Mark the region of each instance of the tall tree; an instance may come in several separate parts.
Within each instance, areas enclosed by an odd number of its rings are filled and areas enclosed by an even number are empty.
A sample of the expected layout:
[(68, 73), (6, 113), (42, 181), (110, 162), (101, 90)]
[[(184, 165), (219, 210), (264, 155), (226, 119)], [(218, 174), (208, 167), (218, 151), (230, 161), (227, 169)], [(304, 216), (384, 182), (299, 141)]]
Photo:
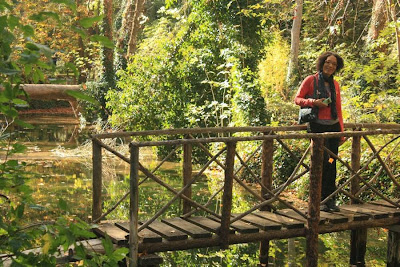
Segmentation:
[(298, 60), (300, 45), (300, 36), (302, 19), (303, 9), (303, 0), (296, 0), (293, 19), (293, 25), (291, 31), (291, 45), (289, 62), (288, 66), (287, 75), (286, 81), (289, 88), (296, 84), (299, 77), (298, 68)]
[(145, 0), (136, 0), (135, 10), (133, 15), (130, 32), (129, 37), (128, 48), (127, 53), (127, 57), (134, 54), (136, 50), (137, 46), (137, 40), (139, 33), (141, 29), (141, 24), (140, 19), (143, 13), (145, 5)]
[(387, 20), (386, 7), (386, 0), (374, 0), (373, 3), (371, 21), (368, 32), (368, 41), (376, 40), (378, 38), (379, 34), (384, 28), (386, 24)]
[(391, 0), (387, 0), (387, 3), (389, 11), (389, 15), (391, 19), (394, 24), (395, 30), (397, 53), (398, 61), (400, 64), (400, 31), (398, 23), (397, 25), (398, 18), (397, 20), (396, 9), (396, 4)]

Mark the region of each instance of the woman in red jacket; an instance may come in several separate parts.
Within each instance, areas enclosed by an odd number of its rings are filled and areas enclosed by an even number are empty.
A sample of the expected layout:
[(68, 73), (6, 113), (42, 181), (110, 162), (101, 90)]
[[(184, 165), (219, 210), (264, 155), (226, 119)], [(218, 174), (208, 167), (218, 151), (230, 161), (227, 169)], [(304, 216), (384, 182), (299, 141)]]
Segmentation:
[[(313, 133), (334, 132), (343, 132), (343, 120), (341, 107), (340, 86), (333, 76), (338, 71), (344, 67), (344, 61), (339, 55), (333, 52), (325, 52), (319, 56), (316, 66), (318, 72), (305, 78), (300, 87), (295, 97), (295, 103), (301, 107), (316, 107), (318, 114), (317, 120), (309, 123), (308, 130)], [(335, 179), (336, 181), (336, 160), (329, 156), (328, 152), (324, 152), (321, 199), (323, 200), (336, 190)], [(327, 138), (324, 145), (331, 151), (337, 155), (338, 153), (338, 148), (345, 139), (333, 138)], [(325, 211), (338, 211), (339, 209), (335, 203), (335, 199), (331, 198), (325, 204), (320, 206), (320, 210)], [(317, 97), (313, 98), (315, 89), (314, 84), (317, 86)]]

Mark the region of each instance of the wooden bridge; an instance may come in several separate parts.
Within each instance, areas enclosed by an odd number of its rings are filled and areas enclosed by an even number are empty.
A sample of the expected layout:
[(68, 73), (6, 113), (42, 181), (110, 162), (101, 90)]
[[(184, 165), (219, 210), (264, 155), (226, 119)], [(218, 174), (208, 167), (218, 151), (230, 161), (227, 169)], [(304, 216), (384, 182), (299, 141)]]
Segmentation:
[[(233, 244), (255, 242), (260, 242), (260, 266), (268, 265), (269, 240), (306, 236), (306, 256), (307, 266), (318, 266), (318, 234), (351, 230), (350, 265), (364, 266), (368, 228), (380, 227), (389, 228), (387, 266), (400, 266), (400, 234), (398, 230), (400, 221), (400, 205), (397, 199), (400, 193), (398, 160), (399, 152), (400, 124), (345, 124), (346, 131), (342, 133), (305, 133), (305, 126), (273, 127), (246, 127), (179, 129), (101, 134), (92, 136), (93, 146), (93, 221), (100, 225), (94, 231), (100, 235), (109, 235), (116, 245), (130, 247), (129, 266), (138, 266), (139, 252), (149, 253), (219, 246), (222, 250)], [(130, 164), (130, 189), (110, 210), (102, 211), (103, 172), (102, 167), (103, 149)], [(141, 217), (140, 186), (149, 179), (170, 192), (172, 197), (151, 217)], [(337, 190), (320, 203), (321, 191), (322, 163), (324, 150), (337, 160), (340, 172)], [(157, 170), (175, 154), (182, 154), (182, 188), (175, 188), (159, 176)], [(294, 182), (305, 178), (309, 180), (308, 205), (302, 208), (297, 206), (284, 197)], [(141, 161), (141, 149), (145, 147), (169, 148), (170, 153), (152, 170)], [(206, 172), (207, 179), (214, 175), (218, 185), (205, 202), (195, 201), (196, 185)], [(289, 177), (276, 177), (275, 170), (280, 162), (273, 159), (277, 149), (281, 149), (297, 164)], [(128, 196), (130, 205), (129, 221), (111, 222), (104, 220)], [(342, 146), (338, 157), (324, 147), (324, 138), (346, 136), (348, 144)], [(239, 188), (246, 190), (252, 199), (247, 210), (240, 210), (232, 199), (233, 191)], [(128, 138), (130, 142), (130, 154), (124, 154), (104, 140), (111, 139)], [(340, 212), (323, 212), (318, 208), (332, 196), (341, 200)], [(168, 212), (172, 204), (182, 200), (182, 214), (171, 217)], [(250, 177), (257, 185), (258, 190), (244, 181), (243, 175)], [(201, 162), (197, 157), (200, 151), (209, 158)], [(293, 147), (305, 147), (300, 155)]]

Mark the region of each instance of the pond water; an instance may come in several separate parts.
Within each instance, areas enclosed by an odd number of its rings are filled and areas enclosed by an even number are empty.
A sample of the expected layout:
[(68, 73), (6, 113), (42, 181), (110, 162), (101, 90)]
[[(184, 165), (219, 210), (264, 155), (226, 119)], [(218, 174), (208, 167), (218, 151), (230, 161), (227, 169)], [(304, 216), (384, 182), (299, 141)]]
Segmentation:
[[(32, 163), (30, 170), (38, 174), (32, 181), (31, 185), (33, 189), (36, 202), (41, 208), (30, 211), (30, 220), (37, 221), (56, 218), (59, 214), (57, 207), (57, 200), (61, 198), (67, 202), (69, 207), (69, 213), (86, 221), (90, 222), (92, 191), (91, 145), (88, 134), (94, 130), (93, 126), (82, 128), (74, 118), (56, 117), (37, 117), (33, 119), (37, 127), (33, 130), (13, 130), (16, 138), (28, 147), (28, 152), (18, 156), (20, 160)], [(258, 244), (233, 245), (227, 250), (221, 250), (212, 248), (191, 250), (177, 252), (161, 253), (164, 259), (164, 266), (258, 266)], [(350, 232), (345, 232), (320, 235), (319, 257), (320, 261), (319, 266), (348, 266)], [(305, 238), (295, 238), (289, 242), (285, 240), (270, 241), (271, 266), (305, 266)], [(110, 207), (128, 190), (128, 173), (129, 167), (125, 164), (110, 158), (103, 163), (107, 170), (104, 183), (107, 184), (105, 208)], [(368, 266), (386, 266), (386, 232), (382, 229), (369, 229), (366, 259)], [(149, 215), (153, 214), (158, 207), (156, 200), (171, 198), (166, 192), (157, 191), (150, 181), (141, 188), (141, 201), (148, 201), (141, 212)], [(178, 177), (180, 165), (171, 163), (159, 172), (174, 181), (174, 174)], [(128, 214), (126, 201), (107, 218), (110, 219), (126, 219)], [(199, 197), (208, 197), (206, 178), (204, 182), (197, 191)], [(179, 204), (172, 207), (172, 212), (179, 213)], [(289, 243), (293, 249), (288, 257), (288, 249)], [(177, 186), (182, 182), (176, 177)], [(153, 158), (150, 152), (149, 159)]]

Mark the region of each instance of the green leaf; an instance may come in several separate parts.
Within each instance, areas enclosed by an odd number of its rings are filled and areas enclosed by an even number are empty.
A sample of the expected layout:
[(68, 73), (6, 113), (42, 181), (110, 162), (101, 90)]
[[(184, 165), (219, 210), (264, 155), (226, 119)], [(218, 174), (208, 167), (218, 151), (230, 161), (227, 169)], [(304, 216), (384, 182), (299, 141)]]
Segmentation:
[(113, 48), (114, 46), (113, 42), (111, 40), (104, 36), (98, 35), (94, 35), (90, 37), (90, 40), (95, 42), (99, 42), (102, 45), (107, 48)]
[(24, 145), (17, 143), (15, 144), (13, 144), (13, 153), (22, 153), (26, 151), (27, 147)]
[(58, 207), (62, 210), (67, 211), (68, 209), (68, 205), (66, 201), (62, 199), (59, 199), (58, 203)]
[(32, 26), (26, 25), (22, 27), (22, 30), (24, 34), (24, 37), (29, 37), (34, 36), (34, 30)]
[(25, 47), (30, 50), (34, 51), (38, 51), (40, 50), (35, 44), (31, 43), (26, 43)]
[(30, 16), (29, 19), (34, 20), (40, 22), (47, 20), (48, 18), (52, 18), (58, 22), (60, 22), (60, 19), (57, 13), (51, 12), (41, 12)]
[(102, 239), (102, 243), (105, 250), (105, 253), (107, 256), (111, 256), (113, 252), (113, 245), (111, 240), (109, 236), (107, 235), (106, 234), (105, 239)]
[(82, 27), (86, 28), (86, 29), (91, 27), (96, 23), (100, 21), (104, 18), (104, 15), (99, 15), (101, 16), (90, 17), (81, 19), (79, 22)]
[(15, 123), (24, 128), (30, 129), (34, 129), (34, 126), (31, 124), (30, 124), (18, 119), (15, 119)]
[(16, 98), (12, 100), (13, 104), (21, 106), (28, 106), (28, 102), (22, 99)]
[(74, 0), (51, 0), (51, 2), (60, 4), (64, 4), (71, 9), (71, 10), (76, 11), (76, 5)]
[(32, 69), (32, 65), (30, 64), (25, 64), (25, 75), (29, 76), (31, 73)]
[(11, 30), (12, 30), (16, 27), (20, 25), (19, 18), (15, 16), (11, 15), (8, 18), (8, 25), (10, 29)]
[(81, 36), (81, 38), (85, 39), (87, 37), (87, 33), (83, 30), (79, 28), (74, 26), (73, 28), (72, 26), (72, 30), (77, 33)]
[(24, 206), (25, 205), (21, 204), (16, 208), (16, 214), (17, 218), (22, 218), (22, 217), (24, 213)]
[(94, 98), (85, 94), (85, 93), (79, 91), (67, 90), (66, 89), (66, 93), (71, 96), (76, 98), (77, 99), (83, 100), (88, 102), (92, 104), (97, 106), (101, 106), (100, 102), (98, 101)]
[(9, 160), (6, 162), (7, 166), (11, 167), (15, 167), (18, 166), (18, 160)]
[(19, 73), (20, 72), (19, 70), (4, 68), (0, 67), (0, 73), (7, 75), (14, 75)]
[(129, 253), (129, 249), (124, 247), (123, 248), (119, 248), (114, 251), (113, 254), (113, 258), (118, 262), (122, 261), (127, 255)]

